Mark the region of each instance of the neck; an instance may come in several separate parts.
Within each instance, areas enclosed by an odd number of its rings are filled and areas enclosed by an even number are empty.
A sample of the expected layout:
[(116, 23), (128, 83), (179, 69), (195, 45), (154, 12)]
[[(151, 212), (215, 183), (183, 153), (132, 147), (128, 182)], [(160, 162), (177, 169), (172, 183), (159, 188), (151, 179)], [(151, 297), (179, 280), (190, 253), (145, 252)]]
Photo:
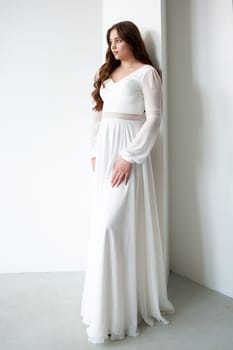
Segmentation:
[(121, 68), (125, 68), (127, 69), (132, 68), (137, 64), (140, 62), (137, 60), (133, 57), (134, 58), (124, 59), (126, 60), (121, 60), (121, 64), (119, 64), (123, 67)]

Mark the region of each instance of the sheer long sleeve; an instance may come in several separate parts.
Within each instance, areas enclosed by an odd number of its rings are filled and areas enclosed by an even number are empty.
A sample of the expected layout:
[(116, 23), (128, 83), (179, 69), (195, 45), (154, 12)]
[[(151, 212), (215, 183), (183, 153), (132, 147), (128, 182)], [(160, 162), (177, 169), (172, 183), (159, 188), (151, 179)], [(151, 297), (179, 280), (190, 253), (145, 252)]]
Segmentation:
[(96, 143), (100, 125), (101, 120), (102, 116), (102, 111), (92, 111), (91, 121), (90, 126), (90, 145), (89, 150), (90, 158), (95, 158), (96, 156)]
[(146, 116), (146, 120), (142, 126), (139, 130), (134, 138), (129, 145), (120, 152), (120, 156), (130, 162), (135, 163), (142, 164), (150, 153), (156, 141), (159, 131), (161, 123), (161, 111), (162, 97), (161, 80), (159, 75), (156, 69), (152, 69), (145, 73), (142, 82), (142, 91), (144, 99), (145, 111)]

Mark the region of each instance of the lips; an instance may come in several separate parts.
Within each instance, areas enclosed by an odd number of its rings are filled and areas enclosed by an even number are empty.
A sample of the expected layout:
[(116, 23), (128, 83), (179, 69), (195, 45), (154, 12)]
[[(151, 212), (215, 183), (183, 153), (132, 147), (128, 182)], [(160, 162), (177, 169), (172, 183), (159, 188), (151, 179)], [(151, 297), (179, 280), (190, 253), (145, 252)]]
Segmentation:
[(114, 55), (119, 53), (117, 52), (113, 52)]

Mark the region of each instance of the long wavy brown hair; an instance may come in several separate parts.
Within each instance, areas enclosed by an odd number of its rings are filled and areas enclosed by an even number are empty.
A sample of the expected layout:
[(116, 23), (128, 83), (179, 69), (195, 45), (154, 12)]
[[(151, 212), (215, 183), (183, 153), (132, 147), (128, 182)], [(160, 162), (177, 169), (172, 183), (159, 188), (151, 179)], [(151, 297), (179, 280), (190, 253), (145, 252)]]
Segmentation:
[[(142, 38), (139, 30), (133, 22), (129, 21), (121, 21), (111, 26), (107, 31), (106, 37), (108, 46), (105, 57), (106, 61), (99, 69), (94, 79), (94, 89), (92, 92), (92, 96), (96, 104), (92, 110), (101, 111), (103, 106), (103, 101), (100, 95), (100, 88), (104, 81), (110, 77), (112, 72), (121, 64), (120, 60), (116, 60), (111, 50), (110, 34), (113, 29), (117, 30), (119, 37), (127, 43), (131, 49), (134, 56), (140, 62), (154, 66), (146, 50), (144, 42)], [(158, 68), (156, 68), (158, 71), (160, 73)]]

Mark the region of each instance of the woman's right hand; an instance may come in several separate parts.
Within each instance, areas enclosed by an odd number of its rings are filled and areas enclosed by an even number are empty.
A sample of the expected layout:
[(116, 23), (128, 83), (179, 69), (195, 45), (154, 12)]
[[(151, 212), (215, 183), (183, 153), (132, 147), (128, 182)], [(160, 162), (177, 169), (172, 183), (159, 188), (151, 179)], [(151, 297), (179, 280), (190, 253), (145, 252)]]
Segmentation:
[(96, 158), (91, 158), (92, 168), (93, 172), (95, 172), (95, 168)]

